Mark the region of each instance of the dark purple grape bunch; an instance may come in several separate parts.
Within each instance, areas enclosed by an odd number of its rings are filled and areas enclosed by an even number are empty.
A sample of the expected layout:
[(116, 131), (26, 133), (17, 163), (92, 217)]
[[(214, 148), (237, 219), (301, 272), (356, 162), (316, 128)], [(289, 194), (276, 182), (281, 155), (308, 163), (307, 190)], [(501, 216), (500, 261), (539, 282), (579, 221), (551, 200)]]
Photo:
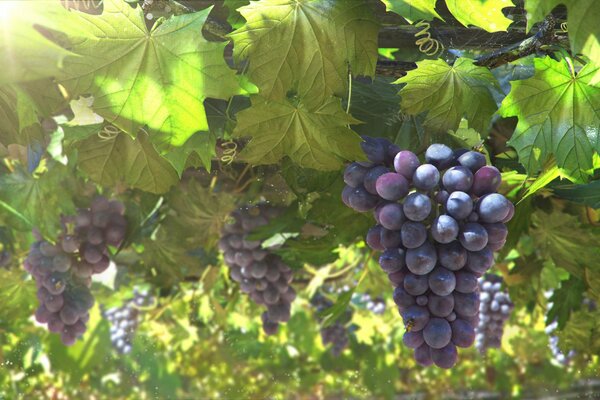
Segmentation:
[(502, 289), (502, 277), (491, 274), (487, 274), (479, 279), (480, 294), (479, 321), (476, 331), (475, 346), (481, 353), (485, 353), (488, 348), (500, 348), (505, 324), (514, 309), (514, 305), (510, 299), (508, 292)]
[(284, 263), (282, 259), (267, 248), (262, 248), (262, 241), (249, 239), (248, 235), (280, 214), (281, 210), (265, 203), (255, 205), (250, 205), (239, 209), (231, 213), (231, 222), (225, 225), (219, 243), (219, 248), (223, 251), (225, 263), (228, 265), (231, 279), (240, 284), (241, 291), (247, 294), (255, 303), (266, 306), (267, 311), (262, 314), (263, 330), (268, 336), (277, 333), (279, 323), (286, 322), (290, 319), (291, 304), (296, 297), (296, 292), (291, 286), (293, 275), (292, 270)]
[(470, 347), (474, 342), (479, 310), (478, 278), (491, 268), (494, 261), (493, 251), (499, 250), (505, 243), (507, 232), (506, 224), (514, 214), (514, 205), (497, 191), (501, 181), (501, 174), (494, 166), (487, 166), (484, 154), (464, 149), (454, 150), (443, 144), (433, 144), (426, 150), (424, 163), (412, 152), (400, 149), (386, 139), (365, 137), (362, 148), (370, 161), (351, 163), (344, 172), (344, 180), (347, 185), (342, 192), (342, 201), (358, 212), (372, 211), (377, 224), (367, 232), (366, 242), (373, 250), (382, 251), (379, 262), (394, 287), (394, 298), (406, 327), (404, 343), (415, 350), (415, 359), (421, 366), (435, 365), (450, 369), (457, 361), (457, 347)]
[(153, 296), (147, 291), (140, 291), (134, 289), (134, 296), (119, 307), (114, 307), (103, 311), (103, 315), (108, 321), (110, 325), (110, 339), (113, 346), (119, 354), (129, 354), (132, 349), (132, 343), (139, 325), (143, 311), (155, 303)]
[[(338, 357), (349, 344), (349, 331), (346, 325), (352, 318), (352, 313), (350, 310), (346, 310), (343, 315), (338, 318), (335, 322), (328, 326), (321, 327), (320, 332), (322, 342), (324, 346), (331, 345), (330, 351), (333, 356)], [(311, 300), (311, 304), (315, 307), (317, 314), (333, 306), (332, 302), (324, 296), (318, 293)]]
[[(85, 333), (90, 309), (95, 302), (90, 290), (92, 274), (104, 272), (109, 264), (107, 244), (117, 245), (123, 240), (126, 223), (123, 213), (124, 209), (121, 203), (98, 198), (93, 201), (92, 206), (97, 209), (100, 203), (107, 204), (108, 223), (101, 222), (104, 226), (102, 243), (94, 246), (100, 251), (101, 257), (89, 257), (90, 246), (87, 240), (87, 230), (81, 228), (79, 221), (80, 215), (90, 215), (90, 210), (81, 210), (77, 216), (63, 218), (63, 230), (56, 245), (43, 239), (32, 244), (28, 256), (24, 262), (24, 267), (32, 276), (36, 283), (39, 306), (35, 314), (37, 322), (47, 325), (49, 331), (60, 334), (62, 342), (66, 345), (72, 345)], [(119, 238), (109, 231), (117, 224), (123, 227), (123, 235)]]

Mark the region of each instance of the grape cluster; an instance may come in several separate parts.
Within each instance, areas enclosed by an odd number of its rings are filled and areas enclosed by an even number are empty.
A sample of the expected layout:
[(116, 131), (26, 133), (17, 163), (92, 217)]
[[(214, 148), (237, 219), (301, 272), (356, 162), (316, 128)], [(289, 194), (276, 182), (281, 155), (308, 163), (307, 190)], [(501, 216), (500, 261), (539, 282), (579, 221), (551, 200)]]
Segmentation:
[(122, 306), (110, 308), (103, 312), (103, 316), (110, 322), (110, 338), (113, 346), (120, 354), (127, 354), (131, 352), (132, 348), (132, 342), (139, 324), (142, 309), (151, 306), (154, 302), (154, 298), (150, 295), (148, 291), (139, 291), (134, 288), (134, 296), (125, 302)]
[(64, 344), (71, 345), (86, 331), (86, 324), (89, 318), (89, 309), (94, 305), (94, 299), (90, 291), (92, 275), (104, 272), (109, 265), (108, 245), (118, 246), (124, 238), (126, 227), (123, 204), (117, 201), (110, 201), (103, 197), (94, 198), (90, 209), (81, 209), (76, 216), (63, 218), (64, 229), (56, 245), (44, 240), (40, 240), (32, 244), (27, 258), (24, 263), (24, 267), (34, 278), (37, 288), (37, 297), (40, 304), (34, 316), (39, 323), (46, 324), (50, 332), (59, 333)]
[[(345, 325), (352, 318), (352, 314), (350, 310), (346, 310), (344, 314), (337, 319), (333, 324), (320, 328), (321, 339), (324, 346), (331, 344), (331, 354), (337, 358), (349, 344), (349, 335), (348, 330)], [(311, 303), (316, 309), (317, 313), (321, 312), (331, 307), (334, 304), (328, 299), (321, 294), (317, 294), (311, 299)]]
[(415, 361), (424, 366), (435, 364), (443, 368), (450, 368), (457, 362), (457, 347), (469, 347), (474, 343), (479, 308), (478, 279), (493, 265), (493, 253), (504, 245), (508, 233), (505, 224), (514, 215), (514, 206), (503, 195), (496, 193), (501, 181), (501, 174), (494, 166), (487, 166), (484, 154), (464, 149), (453, 150), (442, 144), (433, 144), (426, 150), (424, 163), (412, 152), (400, 149), (385, 139), (365, 137), (362, 147), (369, 161), (351, 163), (344, 172), (345, 187), (341, 197), (345, 204), (359, 212), (372, 211), (377, 224), (367, 232), (366, 242), (373, 249), (382, 252), (378, 262), (395, 288), (394, 298), (406, 327), (403, 343), (414, 349)]
[(265, 225), (280, 213), (280, 210), (267, 204), (263, 203), (253, 206), (249, 206), (238, 209), (231, 214), (232, 222), (224, 226), (219, 246), (223, 252), (225, 263), (229, 266), (231, 279), (239, 283), (242, 292), (247, 293), (254, 302), (266, 306), (267, 310), (262, 314), (263, 330), (268, 336), (277, 333), (279, 323), (289, 321), (291, 304), (296, 297), (296, 292), (290, 285), (293, 278), (292, 270), (284, 263), (282, 259), (267, 248), (262, 248), (262, 241), (249, 239), (248, 235), (258, 228)]
[(489, 348), (499, 348), (502, 340), (504, 325), (508, 319), (515, 305), (511, 301), (508, 292), (502, 290), (502, 277), (495, 275), (487, 274), (479, 280), (480, 293), (479, 322), (476, 331), (475, 346), (482, 354)]

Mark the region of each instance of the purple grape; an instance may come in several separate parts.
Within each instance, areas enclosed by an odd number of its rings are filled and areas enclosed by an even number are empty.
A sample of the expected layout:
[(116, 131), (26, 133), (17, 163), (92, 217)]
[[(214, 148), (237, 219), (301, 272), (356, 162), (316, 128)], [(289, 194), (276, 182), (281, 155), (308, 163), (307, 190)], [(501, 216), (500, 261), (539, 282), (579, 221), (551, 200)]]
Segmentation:
[(432, 292), (440, 296), (445, 296), (450, 294), (454, 291), (456, 283), (455, 276), (453, 272), (442, 267), (436, 267), (429, 276), (429, 286)]
[(355, 188), (362, 185), (366, 175), (368, 171), (368, 169), (355, 162), (347, 166), (344, 172), (344, 182), (349, 186)]
[(424, 294), (428, 289), (428, 279), (427, 275), (416, 275), (411, 273), (407, 273), (405, 277), (404, 282), (404, 288), (406, 292), (414, 296), (418, 296)]
[(353, 189), (349, 195), (348, 200), (350, 207), (357, 211), (362, 212), (366, 212), (376, 207), (379, 201), (378, 197), (370, 193), (364, 188), (364, 187), (360, 186)]
[(419, 222), (408, 221), (402, 225), (401, 232), (402, 243), (405, 248), (410, 249), (416, 248), (422, 245), (426, 241), (427, 237), (427, 229), (425, 225)]
[(377, 196), (376, 183), (379, 177), (385, 174), (390, 172), (389, 169), (383, 166), (375, 166), (368, 171), (365, 176), (364, 181), (364, 187), (366, 191)]
[(421, 346), (424, 342), (423, 335), (421, 331), (412, 331), (408, 332), (405, 332), (403, 336), (403, 342), (407, 347), (415, 349)]
[(440, 174), (437, 168), (430, 164), (423, 164), (417, 168), (412, 178), (413, 185), (419, 190), (427, 191), (431, 190), (437, 186), (439, 182), (440, 178)]
[(459, 156), (457, 160), (460, 165), (467, 168), (474, 174), (481, 168), (486, 165), (486, 160), (485, 156), (481, 153), (474, 151), (469, 151)]
[(429, 300), (427, 296), (425, 295), (421, 295), (416, 297), (416, 304), (420, 306), (424, 306), (428, 305)]
[(396, 155), (394, 159), (394, 167), (397, 173), (401, 174), (403, 176), (408, 180), (412, 179), (415, 170), (419, 167), (420, 163), (416, 155), (410, 151), (403, 150)]
[(478, 284), (476, 275), (470, 272), (469, 272), (463, 270), (455, 272), (456, 286), (455, 291), (463, 293), (471, 293), (477, 290)]
[[(342, 191), (341, 196), (341, 198), (343, 202), (346, 206), (351, 208), (350, 201), (349, 202), (350, 196), (350, 194), (353, 192), (354, 188), (346, 185)], [(224, 230), (230, 229), (232, 228), (224, 228)]]
[(437, 261), (437, 254), (434, 246), (430, 242), (426, 242), (418, 248), (412, 249), (408, 249), (406, 252), (406, 267), (413, 273), (419, 275), (423, 275), (428, 273), (434, 269)]
[(494, 223), (503, 221), (509, 214), (512, 204), (502, 195), (498, 193), (491, 193), (493, 194), (488, 194), (480, 198), (477, 204), (477, 211), (480, 217), (480, 220), (485, 223)]
[(440, 264), (444, 267), (448, 268), (449, 270), (456, 271), (462, 268), (467, 262), (467, 252), (457, 240), (447, 244), (438, 244), (438, 259)]
[(491, 224), (483, 224), (483, 228), (484, 227), (488, 234), (488, 243), (499, 243), (505, 241), (507, 237), (508, 231), (505, 224), (501, 223), (493, 223)]
[(479, 303), (480, 305), (479, 294), (476, 292), (470, 293), (466, 293), (454, 292), (455, 307), (455, 311), (458, 315), (467, 317), (471, 317), (476, 315), (479, 310)]
[(431, 349), (431, 358), (437, 367), (448, 369), (452, 368), (456, 363), (458, 359), (457, 350), (455, 344), (450, 343), (444, 347), (440, 349)]
[(423, 330), (423, 338), (425, 342), (433, 349), (440, 349), (444, 347), (449, 344), (452, 336), (452, 330), (449, 323), (445, 319), (439, 318), (431, 318)]
[(461, 166), (449, 168), (444, 174), (442, 180), (445, 190), (451, 193), (457, 191), (464, 192), (468, 192), (471, 187), (473, 183), (473, 174), (468, 168)]
[(35, 317), (36, 321), (42, 324), (47, 323), (49, 322), (52, 317), (53, 314), (43, 305), (45, 304), (40, 304), (35, 313)]
[(378, 251), (382, 251), (386, 248), (382, 244), (381, 238), (382, 228), (379, 224), (369, 229), (366, 236), (366, 242), (369, 247), (374, 250)]
[(403, 249), (398, 248), (396, 249), (388, 249), (384, 251), (381, 255), (379, 259), (379, 263), (381, 267), (385, 272), (390, 273), (397, 271), (401, 269), (405, 266), (405, 253)]
[(473, 182), (471, 189), (471, 193), (476, 196), (480, 197), (486, 194), (492, 193), (496, 192), (501, 182), (501, 175), (497, 168), (490, 166), (482, 166), (478, 171), (474, 173)]
[(391, 283), (395, 287), (402, 285), (406, 274), (406, 269), (402, 269), (388, 274), (388, 278)]
[(443, 205), (445, 206), (449, 197), (449, 193), (448, 192), (444, 190), (439, 190), (435, 195), (435, 200), (438, 204)]
[(415, 305), (411, 305), (404, 311), (401, 314), (402, 317), (406, 326), (411, 326), (410, 330), (415, 332), (423, 329), (429, 321), (430, 317), (429, 311), (424, 307)]
[(381, 164), (385, 162), (388, 148), (387, 141), (363, 135), (362, 137), (363, 141), (360, 145), (367, 158), (372, 162)]
[(434, 219), (431, 226), (431, 234), (434, 240), (440, 243), (444, 244), (449, 243), (457, 239), (459, 231), (459, 226), (455, 219), (450, 216), (446, 215), (441, 215)]
[(426, 161), (441, 170), (445, 169), (451, 166), (455, 162), (454, 154), (453, 150), (447, 146), (443, 144), (433, 144), (428, 147), (425, 153), (425, 157)]
[(433, 361), (431, 355), (431, 351), (430, 347), (426, 344), (424, 343), (414, 351), (414, 357), (416, 362), (420, 365), (425, 367), (429, 366), (433, 364)]
[(432, 205), (429, 197), (423, 194), (415, 192), (408, 195), (405, 200), (403, 204), (403, 208), (404, 214), (407, 218), (413, 221), (418, 222), (425, 220), (429, 215), (431, 213)]
[(405, 197), (409, 191), (409, 183), (402, 175), (392, 172), (388, 172), (379, 177), (376, 182), (376, 191), (383, 199), (391, 201), (396, 201)]
[(397, 203), (389, 203), (382, 207), (379, 213), (379, 221), (382, 226), (387, 229), (392, 230), (399, 230), (402, 226), (405, 221), (405, 215), (403, 210), (403, 206)]
[(477, 223), (470, 222), (463, 225), (459, 235), (459, 239), (462, 246), (469, 251), (478, 251), (483, 249), (487, 245), (488, 241), (488, 235), (486, 229), (481, 225)]
[(475, 339), (475, 331), (473, 327), (470, 323), (465, 320), (461, 319), (457, 319), (451, 322), (452, 334), (452, 341), (456, 346), (465, 348), (470, 347), (473, 343)]
[(478, 276), (483, 275), (493, 265), (494, 259), (493, 252), (488, 247), (476, 252), (467, 252), (467, 258), (466, 269), (471, 272)]
[(381, 230), (380, 241), (381, 245), (386, 249), (397, 248), (401, 246), (402, 242), (401, 232), (396, 230), (390, 230), (383, 228)]
[(473, 202), (470, 196), (463, 192), (454, 192), (449, 195), (448, 200), (446, 204), (446, 209), (449, 215), (458, 220), (462, 220), (466, 218), (470, 215), (473, 210)]
[(411, 306), (415, 304), (415, 299), (413, 296), (406, 292), (403, 286), (399, 285), (394, 290), (393, 295), (393, 299), (397, 306), (402, 310), (407, 310)]
[(439, 317), (446, 317), (451, 314), (454, 307), (454, 298), (452, 294), (449, 294), (445, 296), (440, 296), (433, 293), (428, 294), (428, 300), (427, 304), (428, 308), (432, 315)]

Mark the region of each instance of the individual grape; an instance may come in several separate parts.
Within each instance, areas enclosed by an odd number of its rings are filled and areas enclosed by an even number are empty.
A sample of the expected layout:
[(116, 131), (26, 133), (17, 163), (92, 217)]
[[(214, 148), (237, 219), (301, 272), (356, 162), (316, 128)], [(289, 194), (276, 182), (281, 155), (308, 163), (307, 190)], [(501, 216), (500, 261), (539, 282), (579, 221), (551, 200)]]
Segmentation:
[(450, 315), (454, 307), (454, 298), (452, 294), (449, 294), (445, 296), (440, 296), (434, 293), (429, 293), (428, 298), (427, 305), (431, 314), (437, 317), (446, 317)]
[(456, 283), (455, 276), (453, 272), (442, 267), (436, 267), (429, 275), (429, 286), (432, 292), (440, 296), (446, 296), (450, 294), (454, 291)]
[(49, 311), (44, 304), (40, 304), (35, 313), (35, 317), (36, 321), (42, 324), (48, 323), (51, 318), (53, 314), (53, 312)]
[(431, 318), (423, 330), (423, 338), (425, 342), (433, 349), (440, 349), (444, 347), (449, 344), (452, 336), (452, 331), (449, 323), (445, 319), (439, 318)]
[(462, 293), (471, 293), (477, 290), (478, 284), (477, 277), (475, 274), (462, 270), (455, 272), (456, 284), (455, 290)]
[(480, 197), (486, 194), (492, 193), (496, 192), (501, 182), (501, 175), (497, 168), (490, 166), (484, 166), (478, 169), (474, 174), (473, 179), (473, 183), (470, 190), (473, 195)]
[(262, 325), (263, 331), (266, 335), (271, 336), (269, 335), (274, 335), (278, 332), (279, 324), (280, 323), (272, 322), (268, 319), (268, 315), (266, 311), (261, 314)]
[(405, 310), (409, 307), (415, 304), (415, 300), (414, 296), (410, 295), (404, 288), (405, 287), (398, 285), (394, 290), (393, 295), (393, 299), (396, 304), (401, 310)]
[(389, 203), (382, 207), (379, 213), (379, 220), (381, 225), (385, 228), (391, 230), (399, 230), (402, 226), (405, 221), (405, 216), (402, 205), (395, 203)]
[[(344, 204), (348, 207), (352, 208), (350, 204), (350, 194), (353, 192), (354, 188), (348, 185), (344, 187), (341, 194), (341, 198)], [(220, 249), (223, 250), (224, 252), (224, 249)]]
[(474, 174), (481, 168), (486, 165), (486, 160), (485, 156), (481, 153), (474, 151), (468, 151), (457, 158), (458, 163), (462, 166), (467, 168)]
[(390, 172), (389, 169), (383, 166), (375, 166), (368, 171), (365, 176), (363, 184), (367, 192), (374, 195), (378, 195), (376, 188), (376, 183), (379, 177), (385, 174)]
[(505, 224), (509, 222), (513, 217), (515, 212), (515, 208), (513, 204), (510, 201), (508, 205), (509, 206), (509, 210), (506, 217), (501, 221), (499, 221)]
[(479, 221), (479, 217), (477, 213), (473, 212), (471, 212), (471, 214), (467, 217), (467, 221), (470, 222), (475, 222)]
[(433, 165), (437, 168), (441, 170), (445, 169), (451, 166), (455, 162), (454, 154), (453, 150), (447, 146), (443, 144), (433, 144), (428, 147), (425, 153), (425, 158), (427, 162)]
[(418, 296), (424, 294), (428, 289), (428, 277), (425, 275), (417, 275), (409, 273), (405, 276), (404, 283), (404, 287), (407, 293), (414, 296)]
[(74, 253), (78, 250), (80, 245), (79, 241), (76, 236), (70, 235), (65, 235), (62, 240), (61, 244), (62, 250), (66, 253)]
[(402, 243), (405, 248), (411, 249), (416, 248), (420, 246), (426, 241), (427, 237), (427, 229), (425, 225), (421, 223), (417, 222), (408, 221), (402, 225), (401, 229), (401, 233)]
[(435, 240), (439, 243), (446, 244), (451, 242), (457, 239), (459, 231), (459, 226), (455, 219), (450, 216), (446, 215), (441, 215), (434, 219), (431, 225), (431, 234), (434, 240)]
[(442, 182), (445, 190), (451, 193), (458, 191), (461, 192), (468, 192), (471, 187), (473, 183), (473, 174), (468, 168), (460, 166), (449, 168), (445, 173), (442, 178)]
[(406, 270), (404, 267), (403, 269), (395, 271), (391, 273), (388, 273), (388, 278), (394, 287), (398, 286), (402, 284), (405, 276), (406, 274)]
[(421, 346), (424, 342), (423, 335), (422, 331), (411, 331), (409, 332), (405, 332), (403, 336), (403, 342), (407, 347), (411, 348), (416, 349)]
[(438, 204), (443, 205), (445, 206), (449, 197), (449, 193), (445, 190), (439, 190), (435, 195), (435, 200)]
[(411, 305), (406, 308), (406, 310), (401, 313), (403, 319), (406, 326), (410, 326), (410, 331), (419, 331), (423, 329), (426, 325), (430, 318), (430, 314), (426, 307), (419, 306), (415, 305)]
[(479, 294), (476, 292), (470, 293), (466, 293), (454, 292), (455, 310), (458, 315), (468, 317), (475, 316), (479, 310), (479, 303), (480, 305)]
[(490, 247), (486, 247), (480, 251), (472, 252), (467, 252), (467, 258), (466, 269), (471, 272), (477, 276), (483, 275), (493, 264), (494, 259), (493, 252), (488, 248)]
[(452, 192), (449, 196), (446, 205), (446, 209), (448, 214), (457, 220), (462, 220), (466, 218), (470, 215), (473, 210), (473, 202), (470, 196), (463, 192)]
[(402, 175), (392, 172), (388, 172), (379, 177), (376, 182), (376, 190), (378, 195), (385, 200), (394, 201), (400, 200), (408, 194), (409, 190), (409, 183)]
[(458, 358), (456, 346), (452, 343), (450, 343), (444, 347), (440, 349), (431, 349), (431, 358), (433, 362), (437, 367), (448, 369), (453, 367), (456, 363)]
[(431, 202), (428, 196), (424, 195), (425, 194), (415, 192), (408, 195), (405, 199), (403, 206), (404, 215), (409, 219), (413, 221), (418, 222), (425, 220), (431, 212), (432, 206)]
[(480, 198), (477, 205), (477, 211), (482, 222), (489, 223), (494, 223), (503, 221), (508, 215), (512, 204), (503, 195), (496, 193), (488, 194)]
[(451, 322), (455, 321), (457, 317), (455, 312), (451, 312), (446, 318), (447, 321)]
[(483, 249), (487, 245), (488, 241), (488, 234), (485, 228), (481, 225), (477, 223), (469, 222), (464, 225), (461, 230), (459, 236), (459, 240), (461, 244), (466, 250), (471, 251), (478, 251)]
[(487, 247), (492, 251), (498, 251), (503, 248), (506, 242), (506, 240), (503, 240), (503, 241), (495, 243), (488, 243), (488, 245)]
[(357, 211), (362, 212), (366, 212), (371, 210), (377, 206), (379, 199), (374, 194), (369, 193), (364, 187), (360, 186), (353, 189), (348, 196), (348, 200), (350, 207)]
[(415, 300), (417, 305), (421, 306), (425, 306), (428, 305), (429, 300), (427, 296), (423, 295), (419, 295), (421, 296), (417, 296), (416, 300)]
[(401, 232), (396, 230), (389, 230), (382, 227), (380, 234), (380, 242), (384, 249), (396, 248), (400, 247), (402, 243), (402, 239)]
[(98, 247), (90, 245), (86, 245), (84, 248), (83, 252), (83, 256), (86, 261), (91, 264), (94, 264), (101, 261), (103, 256), (101, 249)]
[(438, 256), (439, 264), (448, 269), (454, 271), (461, 269), (467, 262), (468, 255), (467, 250), (463, 248), (461, 244), (457, 241), (446, 244), (438, 244)]
[(403, 249), (397, 248), (396, 249), (392, 248), (384, 251), (381, 255), (379, 259), (379, 263), (382, 269), (389, 274), (390, 273), (397, 271), (401, 269), (405, 266), (405, 253)]
[(475, 331), (473, 327), (470, 323), (463, 319), (456, 319), (451, 322), (452, 334), (452, 342), (455, 346), (466, 348), (471, 346), (475, 340)]
[(355, 162), (351, 164), (345, 169), (344, 174), (344, 182), (349, 186), (355, 188), (362, 184), (369, 169)]
[(378, 225), (369, 229), (366, 236), (365, 240), (367, 244), (371, 249), (381, 251), (386, 248), (382, 245), (381, 237), (381, 233), (383, 228), (379, 225)]
[(484, 224), (482, 225), (487, 232), (488, 236), (488, 243), (499, 243), (505, 241), (508, 235), (508, 231), (505, 224), (501, 223), (492, 223), (490, 224)]
[(437, 168), (430, 164), (423, 164), (417, 168), (412, 178), (413, 185), (419, 190), (427, 191), (431, 190), (437, 186), (439, 182), (440, 178), (440, 174)]
[(50, 294), (54, 295), (58, 295), (65, 291), (66, 285), (66, 276), (61, 273), (52, 273), (44, 279), (43, 284)]
[(418, 248), (412, 249), (408, 249), (406, 252), (406, 267), (413, 273), (419, 275), (423, 275), (428, 273), (433, 270), (437, 262), (437, 256), (435, 248), (431, 243), (426, 242)]
[(412, 179), (415, 171), (419, 167), (420, 163), (416, 155), (410, 151), (405, 150), (398, 152), (394, 159), (394, 167), (395, 171), (403, 176), (408, 180)]
[(420, 365), (425, 367), (433, 364), (433, 361), (431, 355), (431, 351), (430, 347), (426, 344), (424, 343), (414, 351), (414, 357), (416, 362)]
[(360, 144), (363, 151), (369, 160), (375, 163), (384, 163), (387, 157), (387, 142), (378, 138), (374, 138), (367, 136), (362, 136), (363, 142)]
[(64, 304), (64, 297), (61, 295), (56, 295), (48, 294), (43, 301), (45, 306), (48, 311), (54, 313), (58, 312), (63, 308)]

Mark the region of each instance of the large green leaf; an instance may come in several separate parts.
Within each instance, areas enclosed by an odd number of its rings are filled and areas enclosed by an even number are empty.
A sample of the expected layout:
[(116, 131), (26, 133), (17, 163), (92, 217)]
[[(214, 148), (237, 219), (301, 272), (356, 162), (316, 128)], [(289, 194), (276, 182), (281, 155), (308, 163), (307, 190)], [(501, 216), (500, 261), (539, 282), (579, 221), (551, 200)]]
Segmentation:
[(234, 28), (238, 28), (243, 25), (245, 21), (244, 19), (237, 10), (237, 9), (241, 7), (249, 4), (250, 0), (223, 0), (223, 6), (228, 8), (228, 15), (227, 20), (230, 25)]
[(446, 4), (449, 10), (457, 20), (466, 26), (473, 25), (481, 28), (489, 32), (506, 31), (508, 27), (513, 21), (505, 17), (502, 11), (505, 8), (515, 6), (511, 0), (446, 0)]
[(549, 301), (553, 303), (547, 314), (546, 324), (549, 324), (556, 320), (558, 324), (559, 329), (563, 328), (572, 312), (578, 310), (581, 306), (585, 289), (584, 282), (580, 279), (571, 276), (569, 280), (562, 282), (560, 288), (555, 290)]
[(527, 25), (528, 31), (536, 23), (544, 19), (554, 8), (560, 4), (566, 5), (568, 12), (567, 16), (569, 37), (572, 49), (576, 53), (580, 53), (585, 55), (591, 59), (596, 61), (600, 59), (600, 24), (597, 23), (600, 18), (600, 11), (597, 0), (525, 0), (525, 7), (527, 11), (528, 22)]
[(92, 136), (80, 143), (78, 165), (85, 172), (95, 181), (106, 186), (112, 186), (118, 183), (125, 183), (132, 187), (154, 193), (164, 193), (178, 181), (178, 176), (170, 163), (159, 155), (145, 133), (138, 134), (136, 140), (125, 134), (121, 133), (111, 138), (101, 138), (97, 135)]
[(329, 0), (260, 0), (238, 9), (248, 23), (230, 34), (235, 44), (234, 55), (237, 61), (249, 59), (248, 73), (253, 82), (258, 86), (262, 95), (272, 100), (284, 98), (288, 92), (295, 92), (319, 105), (333, 94), (340, 96), (346, 95), (349, 69), (354, 76), (374, 74), (377, 60), (377, 38), (379, 26), (368, 5), (361, 1)]
[(512, 90), (503, 102), (499, 112), (504, 117), (516, 116), (519, 120), (509, 144), (517, 150), (520, 161), (531, 174), (537, 173), (551, 154), (555, 156), (558, 167), (563, 168), (576, 179), (584, 180), (588, 171), (593, 167), (592, 154), (600, 149), (600, 134), (598, 130), (600, 123), (600, 83), (594, 84), (590, 82), (599, 67), (589, 63), (581, 69), (577, 75), (573, 74), (566, 61), (556, 61), (547, 57), (535, 60), (536, 73), (532, 78), (512, 83)]
[(132, 135), (136, 134), (141, 126), (147, 125), (154, 134), (152, 141), (161, 145), (181, 145), (197, 131), (208, 131), (208, 126), (203, 101), (207, 97), (226, 98), (242, 92), (234, 71), (228, 68), (223, 58), (224, 42), (207, 42), (202, 36), (201, 31), (211, 8), (195, 13), (176, 16), (156, 25), (149, 32), (141, 8), (132, 6), (121, 0), (104, 0), (104, 13), (98, 16), (77, 12), (71, 13), (81, 30), (63, 30), (70, 43), (70, 48), (78, 57), (67, 57), (63, 70), (59, 75), (59, 80), (73, 98), (83, 94), (93, 94), (95, 101), (92, 109), (107, 120)]
[(600, 181), (594, 181), (587, 184), (577, 185), (561, 185), (553, 188), (554, 194), (568, 200), (586, 205), (596, 209), (600, 208)]
[(324, 170), (339, 169), (344, 159), (363, 159), (364, 155), (360, 147), (361, 138), (348, 128), (348, 124), (359, 123), (341, 109), (339, 98), (330, 98), (322, 105), (313, 108), (301, 102), (295, 104), (290, 101), (272, 101), (256, 96), (252, 100), (252, 106), (238, 114), (238, 123), (233, 133), (237, 137), (252, 136), (251, 140), (240, 154), (249, 162), (256, 164), (266, 164), (275, 163), (285, 156), (289, 157), (300, 166)]
[(424, 125), (433, 130), (444, 132), (457, 129), (463, 116), (469, 121), (469, 126), (480, 132), (487, 132), (491, 119), (497, 108), (491, 90), (499, 90), (497, 81), (487, 68), (475, 66), (472, 59), (459, 58), (452, 67), (442, 60), (425, 60), (417, 63), (418, 68), (409, 72), (403, 77), (395, 81), (406, 85), (400, 90), (402, 111), (411, 115), (426, 113)]
[(419, 20), (426, 20), (428, 21), (437, 18), (442, 19), (435, 10), (436, 0), (382, 0), (386, 6), (386, 10), (400, 15), (408, 21), (412, 23)]
[[(48, 170), (38, 176), (29, 174), (19, 167), (14, 173), (0, 176), (0, 200), (3, 204), (0, 208), (0, 213), (7, 215), (12, 227), (16, 229), (29, 230), (35, 227), (41, 231), (44, 236), (51, 238), (57, 233), (60, 227), (59, 215), (66, 215), (74, 213), (74, 207), (71, 197), (70, 182), (71, 170), (53, 163)], [(12, 213), (11, 209), (17, 211)]]

